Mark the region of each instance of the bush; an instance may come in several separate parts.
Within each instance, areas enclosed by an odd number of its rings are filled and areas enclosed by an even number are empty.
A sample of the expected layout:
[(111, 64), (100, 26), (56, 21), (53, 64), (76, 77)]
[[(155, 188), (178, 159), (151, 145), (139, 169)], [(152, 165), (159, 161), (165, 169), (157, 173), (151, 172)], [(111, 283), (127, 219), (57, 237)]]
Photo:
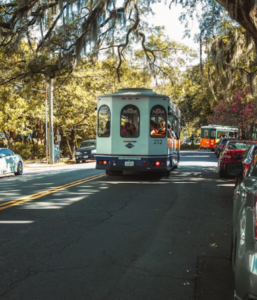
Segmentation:
[(30, 158), (39, 158), (39, 159), (47, 157), (46, 156), (46, 149), (45, 145), (39, 144), (31, 144), (32, 148), (31, 147), (32, 157)]
[(198, 145), (191, 145), (183, 144), (182, 146), (181, 144), (180, 150), (199, 150), (200, 148), (200, 146)]
[(13, 149), (14, 153), (19, 154), (22, 158), (26, 160), (28, 159), (32, 159), (36, 158), (40, 159), (45, 157), (45, 145), (39, 144), (29, 144), (20, 142), (16, 142), (15, 144), (14, 142)]

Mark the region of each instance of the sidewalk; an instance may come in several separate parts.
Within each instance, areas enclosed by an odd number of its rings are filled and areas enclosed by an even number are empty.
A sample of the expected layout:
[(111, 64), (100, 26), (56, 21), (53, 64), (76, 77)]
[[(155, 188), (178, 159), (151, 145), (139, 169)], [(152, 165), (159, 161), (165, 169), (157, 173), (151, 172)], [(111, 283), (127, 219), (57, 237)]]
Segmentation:
[(24, 168), (37, 168), (52, 167), (57, 167), (66, 166), (69, 164), (64, 163), (48, 164), (44, 163), (40, 163), (34, 162), (36, 163), (30, 162), (25, 162), (24, 164)]
[[(46, 168), (53, 167), (51, 168), (58, 167), (62, 167), (74, 165), (78, 165), (80, 164), (72, 161), (60, 162), (53, 164), (47, 164), (46, 161), (44, 162), (30, 161), (32, 162), (24, 162), (24, 168)], [(87, 163), (93, 162), (96, 160), (87, 160)]]

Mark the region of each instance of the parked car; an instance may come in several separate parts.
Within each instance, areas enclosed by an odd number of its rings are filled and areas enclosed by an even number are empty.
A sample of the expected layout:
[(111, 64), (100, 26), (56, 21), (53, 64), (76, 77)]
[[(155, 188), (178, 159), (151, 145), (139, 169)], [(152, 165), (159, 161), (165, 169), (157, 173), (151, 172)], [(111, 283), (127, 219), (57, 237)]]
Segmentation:
[(16, 175), (22, 175), (23, 173), (23, 161), (20, 155), (16, 154), (14, 154), (11, 150), (4, 148), (0, 148), (0, 175), (4, 175), (9, 173), (13, 173)]
[(200, 139), (198, 137), (196, 140), (195, 138), (194, 144), (196, 145), (200, 145)]
[(236, 140), (232, 138), (221, 138), (219, 142), (218, 141), (217, 149), (215, 146), (215, 152), (217, 157), (219, 157), (220, 153), (223, 151), (225, 144), (226, 146), (227, 141), (232, 140)]
[[(246, 299), (257, 299), (257, 158), (257, 152), (255, 158), (251, 163), (245, 177), (242, 181), (236, 188), (234, 192), (233, 203), (233, 220), (232, 263), (235, 281), (235, 299), (239, 300)], [(227, 171), (229, 175), (238, 177), (242, 176), (244, 168), (242, 162), (233, 162), (228, 164)]]
[(87, 141), (83, 141), (76, 150), (75, 155), (76, 162), (79, 163), (80, 161), (84, 162), (88, 159), (94, 159), (96, 155), (96, 140), (85, 140)]
[(217, 149), (218, 149), (220, 144), (222, 140), (221, 138), (216, 144), (215, 142), (215, 147), (214, 152), (218, 158)]
[(242, 158), (244, 153), (251, 144), (249, 142), (240, 140), (228, 140), (224, 146), (219, 158), (218, 163), (218, 169), (219, 175), (220, 177), (224, 177), (227, 175), (226, 168), (227, 163), (232, 162), (239, 162)]
[(243, 170), (242, 174), (240, 177), (236, 177), (235, 183), (235, 187), (236, 186), (241, 183), (241, 182), (246, 176), (249, 168), (254, 159), (257, 154), (257, 146), (255, 142), (253, 145), (252, 143), (244, 153), (241, 162), (242, 162)]

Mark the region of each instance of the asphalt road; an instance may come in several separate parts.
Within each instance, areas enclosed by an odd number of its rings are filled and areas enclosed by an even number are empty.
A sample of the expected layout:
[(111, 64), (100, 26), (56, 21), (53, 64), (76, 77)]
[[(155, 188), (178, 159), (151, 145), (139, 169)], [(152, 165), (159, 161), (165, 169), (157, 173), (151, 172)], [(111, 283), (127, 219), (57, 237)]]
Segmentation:
[(211, 151), (182, 152), (182, 161), (179, 168), (171, 173), (170, 178), (158, 178), (144, 175), (128, 174), (122, 177), (107, 177), (100, 170), (95, 170), (93, 163), (58, 168), (28, 169), (22, 177), (0, 178), (0, 300), (168, 300), (226, 300), (233, 299), (233, 284), (230, 260), (231, 217), (232, 211), (233, 179), (219, 179), (216, 168), (218, 161)]

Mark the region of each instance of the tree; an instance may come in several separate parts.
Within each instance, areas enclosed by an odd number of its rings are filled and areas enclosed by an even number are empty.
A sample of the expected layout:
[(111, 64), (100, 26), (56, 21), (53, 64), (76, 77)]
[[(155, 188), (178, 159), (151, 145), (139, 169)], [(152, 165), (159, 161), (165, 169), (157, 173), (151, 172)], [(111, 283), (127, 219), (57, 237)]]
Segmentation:
[(257, 86), (256, 82), (257, 76), (256, 54), (254, 41), (242, 27), (237, 27), (217, 36), (215, 36), (206, 40), (206, 47), (207, 57), (205, 64), (208, 68), (208, 77), (210, 88), (217, 104), (220, 100), (224, 100), (231, 102), (236, 92), (243, 91), (247, 88), (251, 91), (247, 95), (247, 99), (257, 99)]
[(212, 108), (213, 114), (208, 117), (209, 122), (213, 124), (225, 125), (232, 126), (238, 126), (241, 130), (245, 132), (247, 137), (250, 139), (252, 138), (253, 129), (257, 122), (256, 116), (257, 110), (257, 106), (253, 101), (249, 102), (247, 98), (247, 94), (249, 94), (249, 90), (246, 90), (242, 92), (236, 92), (233, 98), (232, 103), (227, 103), (229, 102), (223, 100), (219, 102), (216, 106)]
[[(126, 0), (117, 8), (114, 1), (94, 0), (90, 1), (82, 0), (69, 0), (47, 1), (34, 0), (30, 1), (14, 0), (4, 0), (0, 7), (0, 46), (9, 51), (15, 51), (21, 40), (27, 39), (32, 55), (30, 59), (24, 62), (28, 68), (26, 72), (21, 70), (14, 76), (26, 77), (32, 74), (42, 74), (48, 77), (53, 77), (62, 72), (71, 72), (82, 55), (89, 57), (93, 56), (98, 57), (99, 51), (111, 48), (115, 50), (118, 57), (116, 68), (119, 80), (121, 66), (125, 58), (125, 49), (133, 42), (140, 42), (148, 62), (150, 66), (154, 64), (158, 55), (150, 48), (146, 44), (149, 28), (145, 16), (151, 13), (151, 2), (142, 0), (138, 1)], [(245, 29), (257, 45), (257, 23), (255, 19), (257, 8), (254, 1), (224, 0), (172, 0), (171, 3), (182, 3), (189, 11), (189, 16), (193, 17), (193, 13), (199, 4), (209, 12), (204, 14), (201, 23), (201, 33), (199, 37), (200, 42), (204, 36), (216, 34), (219, 30), (219, 25), (224, 19), (228, 21), (228, 14)], [(34, 32), (40, 32), (41, 36), (39, 41)], [(23, 61), (22, 51), (20, 47), (19, 53)], [(50, 60), (49, 53), (54, 54)]]
[[(122, 77), (119, 82), (119, 75), (115, 72), (115, 68), (119, 62), (119, 56), (108, 49), (106, 57), (97, 61), (93, 59), (83, 57), (73, 71), (66, 74), (58, 73), (54, 81), (54, 123), (63, 136), (63, 140), (68, 146), (70, 157), (74, 158), (77, 141), (95, 137), (96, 121), (95, 109), (97, 96), (102, 94), (113, 93), (123, 87), (152, 87), (154, 80), (157, 84), (171, 82), (174, 86), (178, 82), (180, 67), (189, 62), (196, 56), (195, 52), (181, 44), (171, 41), (160, 31), (155, 35), (150, 35), (145, 47), (159, 54), (151, 68), (145, 62), (144, 50), (138, 50), (131, 53), (130, 45), (124, 52), (128, 60), (121, 65), (119, 72)], [(21, 63), (21, 57), (16, 54), (15, 58), (11, 53), (5, 54), (0, 51), (0, 61), (1, 67), (0, 74), (2, 78), (16, 78), (0, 86), (0, 102), (3, 106), (2, 111), (2, 120), (0, 115), (0, 133), (5, 128), (10, 129), (17, 133), (29, 134), (37, 123), (45, 124), (44, 107), (45, 94), (38, 92), (45, 89), (46, 80), (43, 74), (30, 74), (27, 78), (15, 77), (16, 69), (27, 69)], [(23, 42), (23, 55), (29, 58), (31, 54), (28, 44)], [(16, 115), (18, 122), (13, 121)], [(150, 54), (152, 59), (155, 54)], [(10, 122), (6, 122), (9, 117)]]

